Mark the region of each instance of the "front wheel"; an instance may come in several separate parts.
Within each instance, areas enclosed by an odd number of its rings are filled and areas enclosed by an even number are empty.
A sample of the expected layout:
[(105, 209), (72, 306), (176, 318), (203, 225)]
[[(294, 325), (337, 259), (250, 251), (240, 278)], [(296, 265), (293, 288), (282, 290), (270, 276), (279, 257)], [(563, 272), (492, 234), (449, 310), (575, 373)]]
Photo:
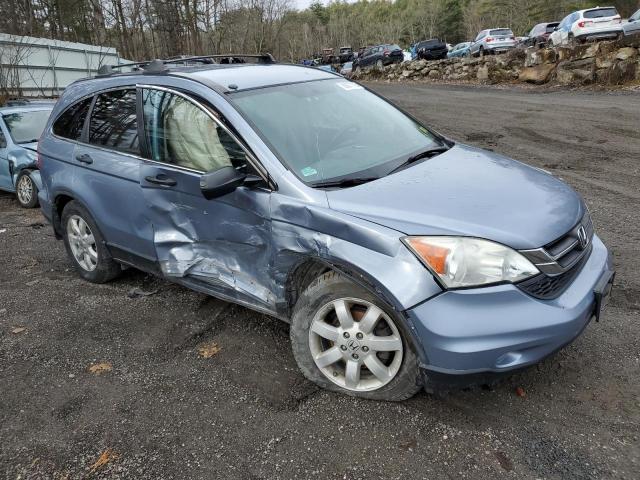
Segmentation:
[(38, 189), (30, 176), (28, 171), (24, 171), (19, 174), (16, 183), (16, 197), (20, 206), (24, 208), (35, 208), (38, 204)]
[(304, 375), (319, 386), (334, 391), (362, 398), (389, 401), (400, 401), (412, 397), (421, 387), (418, 363), (404, 323), (385, 303), (368, 291), (334, 272), (328, 272), (314, 281), (300, 297), (294, 309), (290, 333), (294, 356)]

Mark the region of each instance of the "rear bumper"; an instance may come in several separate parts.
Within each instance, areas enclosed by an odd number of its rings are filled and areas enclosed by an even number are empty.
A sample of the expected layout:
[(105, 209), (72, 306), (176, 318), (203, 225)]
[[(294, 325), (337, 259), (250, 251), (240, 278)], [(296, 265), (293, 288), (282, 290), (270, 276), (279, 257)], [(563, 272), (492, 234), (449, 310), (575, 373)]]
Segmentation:
[(517, 44), (513, 43), (515, 44), (502, 44), (486, 46), (485, 48), (487, 52), (488, 51), (496, 53), (504, 52), (515, 48)]
[(48, 193), (44, 184), (40, 182), (41, 185), (38, 190), (38, 198), (41, 211), (43, 215), (49, 223), (53, 223), (53, 214), (52, 205), (49, 199)]
[(586, 29), (576, 32), (575, 38), (582, 40), (598, 39), (605, 38), (614, 38), (618, 36), (622, 31), (622, 24), (618, 27), (608, 26), (602, 29)]
[(425, 362), (422, 366), (426, 371), (427, 377), (431, 373), (454, 376), (510, 372), (536, 363), (570, 343), (582, 332), (595, 314), (596, 302), (595, 290), (604, 278), (610, 278), (613, 273), (612, 257), (598, 237), (594, 237), (592, 254), (573, 282), (557, 299), (543, 301), (531, 297), (512, 284), (485, 288), (444, 292), (407, 312), (422, 344)]

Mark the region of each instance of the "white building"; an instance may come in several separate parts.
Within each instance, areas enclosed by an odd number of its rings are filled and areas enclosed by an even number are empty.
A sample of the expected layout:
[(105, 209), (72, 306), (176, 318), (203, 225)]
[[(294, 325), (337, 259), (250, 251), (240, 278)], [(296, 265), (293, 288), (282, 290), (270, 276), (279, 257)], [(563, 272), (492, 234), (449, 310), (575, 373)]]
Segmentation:
[(115, 48), (24, 36), (11, 35), (0, 33), (0, 95), (21, 96), (53, 97), (59, 95), (66, 86), (78, 79), (94, 75), (102, 64), (116, 65), (129, 62), (121, 59)]

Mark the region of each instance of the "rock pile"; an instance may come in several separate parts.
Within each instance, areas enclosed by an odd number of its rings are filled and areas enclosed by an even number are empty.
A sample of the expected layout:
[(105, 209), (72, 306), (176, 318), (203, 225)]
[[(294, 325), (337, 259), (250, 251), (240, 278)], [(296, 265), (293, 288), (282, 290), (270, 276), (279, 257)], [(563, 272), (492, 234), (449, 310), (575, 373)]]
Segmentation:
[(353, 78), (359, 80), (464, 82), (494, 84), (512, 82), (524, 82), (536, 84), (545, 84), (550, 83), (571, 86), (596, 84), (607, 85), (624, 85), (640, 81), (640, 35), (616, 41), (591, 43), (570, 48), (564, 47), (539, 49), (534, 47), (513, 50), (503, 55), (480, 58), (460, 58), (432, 61), (420, 60), (354, 72)]

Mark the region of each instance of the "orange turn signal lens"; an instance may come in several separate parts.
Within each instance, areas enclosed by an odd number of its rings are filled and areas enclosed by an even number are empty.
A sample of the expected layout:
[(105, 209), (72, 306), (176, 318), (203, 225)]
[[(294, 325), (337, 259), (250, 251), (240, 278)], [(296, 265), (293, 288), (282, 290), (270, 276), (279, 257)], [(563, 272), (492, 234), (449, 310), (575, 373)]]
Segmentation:
[(411, 238), (406, 240), (415, 252), (433, 269), (433, 271), (440, 275), (444, 275), (446, 272), (446, 260), (451, 251), (451, 250), (447, 248), (426, 243), (424, 239), (420, 238)]

